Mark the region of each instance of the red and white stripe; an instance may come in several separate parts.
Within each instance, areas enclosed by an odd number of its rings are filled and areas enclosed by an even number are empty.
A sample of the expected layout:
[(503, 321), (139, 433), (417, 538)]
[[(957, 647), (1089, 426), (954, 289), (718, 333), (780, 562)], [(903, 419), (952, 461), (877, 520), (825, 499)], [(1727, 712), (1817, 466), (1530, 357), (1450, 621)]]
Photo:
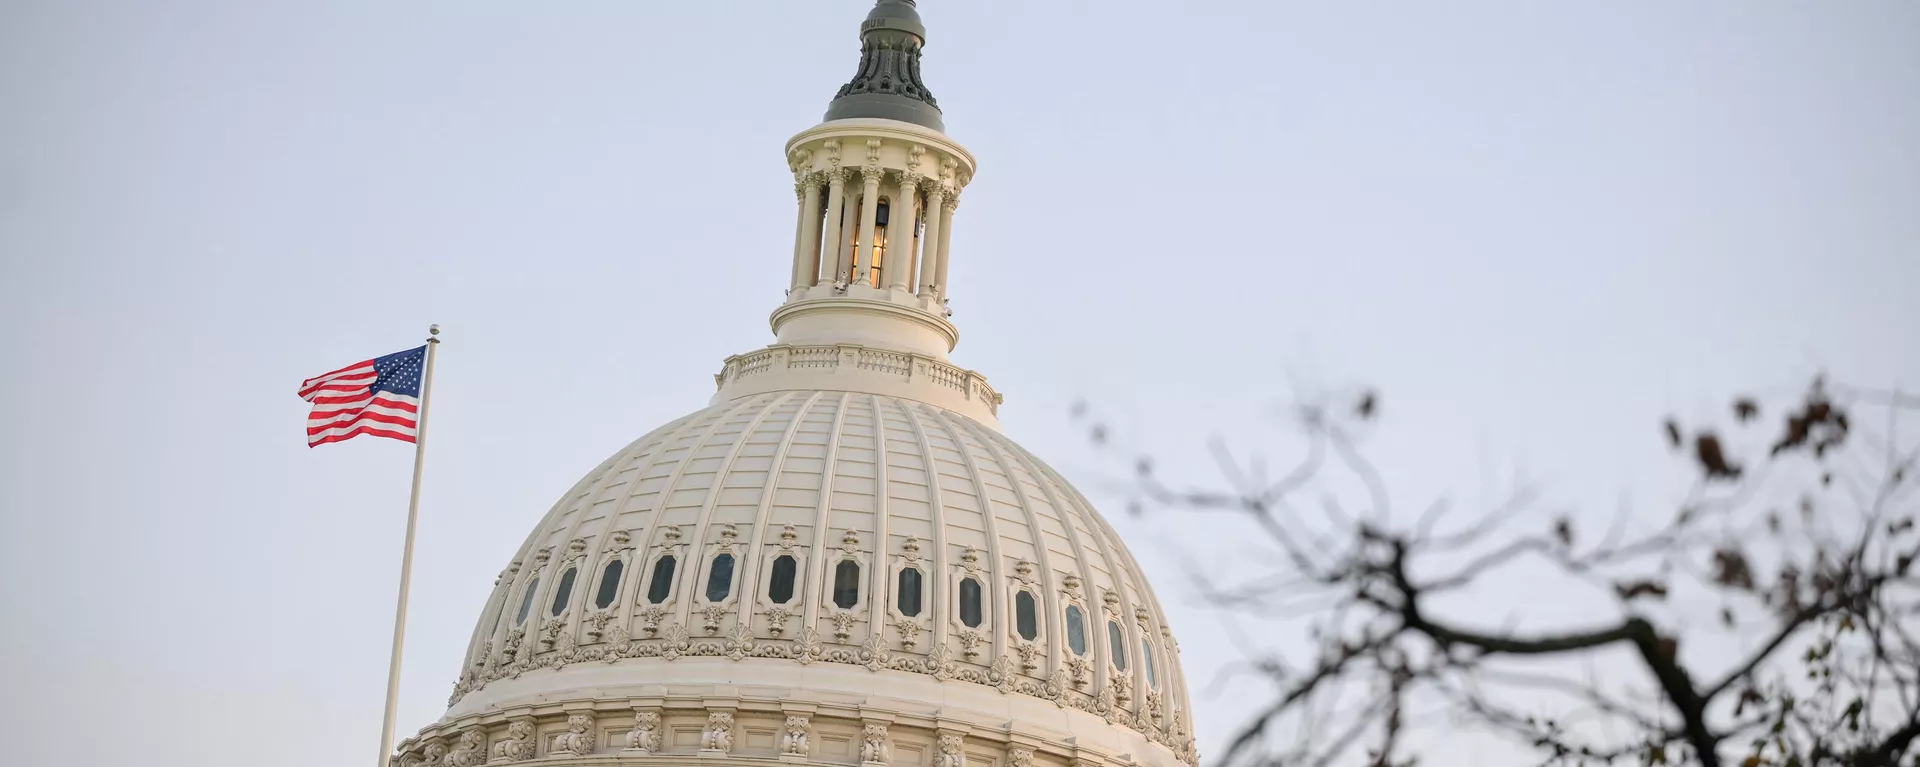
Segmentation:
[(376, 395), (371, 389), (378, 376), (371, 359), (303, 381), (299, 395), (314, 404), (307, 423), (309, 447), (340, 441), (363, 434), (395, 439), (411, 443), (417, 439), (419, 398), (382, 391)]

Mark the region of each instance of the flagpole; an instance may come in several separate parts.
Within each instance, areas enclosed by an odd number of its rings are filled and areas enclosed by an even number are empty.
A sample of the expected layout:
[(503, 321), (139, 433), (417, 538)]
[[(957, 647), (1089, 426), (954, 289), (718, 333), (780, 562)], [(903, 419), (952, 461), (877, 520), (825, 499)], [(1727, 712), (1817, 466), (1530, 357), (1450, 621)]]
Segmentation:
[(391, 753), (409, 592), (411, 569), (419, 502), (436, 347), (438, 343), (439, 325), (430, 325), (421, 398), (411, 490), (395, 619), (378, 767), (388, 767)]

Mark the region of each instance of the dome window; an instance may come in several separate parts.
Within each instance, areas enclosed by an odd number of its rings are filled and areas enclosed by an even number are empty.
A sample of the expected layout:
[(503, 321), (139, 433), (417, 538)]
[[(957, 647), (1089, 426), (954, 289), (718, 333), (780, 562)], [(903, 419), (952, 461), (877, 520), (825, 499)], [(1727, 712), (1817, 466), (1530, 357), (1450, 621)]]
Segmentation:
[(672, 585), (677, 563), (674, 555), (665, 555), (656, 561), (651, 578), (648, 594), (648, 601), (653, 604), (660, 604), (666, 602), (672, 593)]
[(902, 616), (917, 617), (922, 611), (922, 574), (917, 568), (908, 567), (900, 570), (898, 577), (897, 607)]
[(969, 628), (977, 628), (983, 623), (982, 598), (982, 588), (980, 582), (973, 578), (969, 577), (962, 580), (959, 587), (959, 601), (960, 619), (963, 625)]
[(767, 594), (769, 601), (778, 604), (786, 604), (792, 601), (795, 590), (797, 570), (797, 562), (792, 555), (782, 555), (773, 560)]
[(1066, 608), (1066, 630), (1069, 649), (1076, 655), (1085, 656), (1088, 650), (1083, 612), (1078, 605), (1069, 604)]
[(536, 596), (539, 583), (539, 579), (536, 575), (527, 585), (515, 621), (516, 625), (522, 624), (526, 621)]
[(1118, 621), (1109, 620), (1108, 627), (1109, 651), (1113, 665), (1118, 670), (1123, 672), (1127, 670), (1127, 659), (1123, 633)]
[(1015, 602), (1016, 622), (1016, 631), (1021, 638), (1031, 641), (1037, 638), (1038, 634), (1037, 625), (1037, 611), (1035, 599), (1031, 592), (1022, 590), (1016, 594)]
[(852, 560), (843, 560), (836, 565), (833, 589), (833, 603), (843, 609), (850, 609), (857, 605), (859, 598), (860, 564)]
[(1150, 687), (1157, 690), (1158, 685), (1152, 647), (1146, 638), (1142, 637), (1140, 642), (1143, 660), (1143, 669)]
[(595, 606), (600, 609), (605, 609), (611, 606), (617, 598), (624, 569), (624, 562), (620, 559), (614, 559), (607, 564), (603, 570), (595, 600)]
[(558, 616), (566, 609), (569, 603), (571, 591), (577, 578), (577, 568), (569, 567), (561, 577), (550, 610), (550, 615)]
[(730, 594), (734, 567), (734, 556), (729, 553), (720, 553), (713, 558), (709, 573), (705, 595), (708, 602), (720, 602), (726, 600)]

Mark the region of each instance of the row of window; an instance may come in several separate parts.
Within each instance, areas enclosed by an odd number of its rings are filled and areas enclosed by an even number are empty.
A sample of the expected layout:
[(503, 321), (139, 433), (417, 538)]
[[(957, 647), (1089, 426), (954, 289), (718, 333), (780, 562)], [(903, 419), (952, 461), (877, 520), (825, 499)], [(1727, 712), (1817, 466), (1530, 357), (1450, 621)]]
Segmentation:
[[(794, 600), (798, 578), (796, 557), (783, 554), (773, 560), (767, 586), (767, 599), (776, 604), (787, 604)], [(861, 564), (843, 559), (834, 568), (831, 602), (843, 609), (851, 609), (859, 603)], [(906, 617), (919, 617), (923, 606), (923, 575), (917, 567), (907, 567), (899, 570), (895, 608)], [(716, 554), (710, 565), (704, 593), (708, 602), (724, 602), (731, 594), (736, 557), (726, 552)], [(974, 629), (983, 624), (984, 589), (976, 578), (969, 576), (960, 580), (958, 614), (963, 625)], [(647, 603), (662, 604), (670, 598), (678, 559), (669, 553), (656, 560), (645, 596)], [(1038, 605), (1033, 592), (1024, 589), (1014, 593), (1015, 633), (1030, 642), (1038, 637)], [(606, 610), (617, 600), (625, 563), (617, 557), (605, 565), (594, 600), (595, 607)], [(1068, 647), (1075, 655), (1086, 656), (1088, 649), (1085, 613), (1077, 603), (1065, 607), (1065, 628)], [(550, 616), (559, 616), (567, 609), (577, 578), (577, 567), (564, 570), (550, 606)], [(1118, 620), (1107, 621), (1109, 655), (1118, 671), (1127, 671), (1124, 633)], [(524, 624), (530, 614), (541, 580), (536, 574), (525, 587), (514, 624)], [(1143, 668), (1150, 685), (1158, 687), (1151, 645), (1144, 636), (1140, 640)]]

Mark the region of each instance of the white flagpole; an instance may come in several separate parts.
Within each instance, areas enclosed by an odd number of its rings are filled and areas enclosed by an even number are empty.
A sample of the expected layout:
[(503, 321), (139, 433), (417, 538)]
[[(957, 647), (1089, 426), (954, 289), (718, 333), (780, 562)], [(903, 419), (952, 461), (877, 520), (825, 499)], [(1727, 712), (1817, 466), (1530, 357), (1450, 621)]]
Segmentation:
[(416, 439), (416, 450), (396, 612), (378, 767), (388, 767), (391, 754), (409, 592), (411, 569), (421, 484), (435, 354), (438, 342), (439, 325), (430, 325), (421, 395), (421, 402)]

